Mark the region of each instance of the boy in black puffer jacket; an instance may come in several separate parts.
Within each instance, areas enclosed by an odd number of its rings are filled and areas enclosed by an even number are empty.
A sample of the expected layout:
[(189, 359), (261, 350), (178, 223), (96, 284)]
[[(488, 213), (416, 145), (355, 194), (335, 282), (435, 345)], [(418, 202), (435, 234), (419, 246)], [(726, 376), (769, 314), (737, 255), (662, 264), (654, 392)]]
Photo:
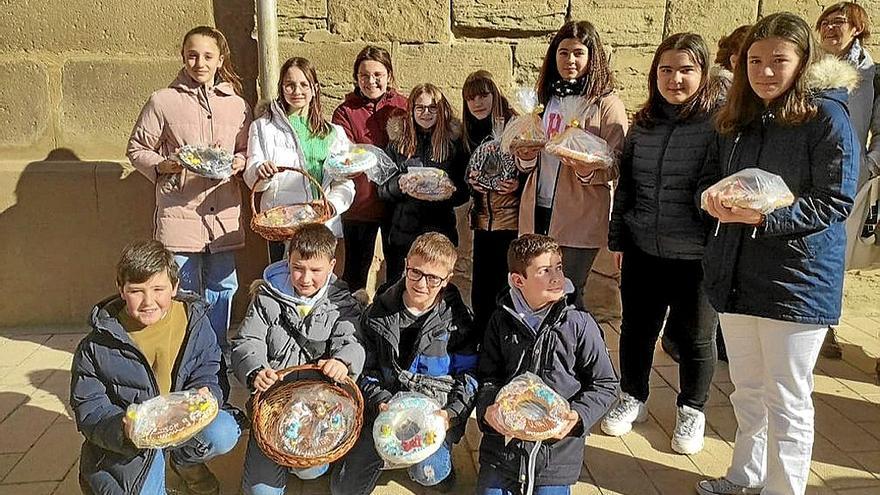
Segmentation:
[[(483, 435), (480, 447), (480, 466), (477, 494), (498, 493), (498, 490), (540, 494), (572, 485), (578, 480), (583, 462), (585, 439), (592, 425), (602, 417), (616, 397), (617, 380), (598, 325), (589, 313), (575, 309), (566, 299), (575, 289), (563, 275), (561, 249), (551, 237), (535, 234), (526, 234), (512, 242), (508, 252), (511, 290), (499, 299), (499, 303), (487, 326), (478, 369), (479, 388), (476, 401), (477, 416)], [(498, 390), (525, 371), (535, 374), (570, 403), (573, 414), (565, 430), (555, 439), (537, 443), (514, 439), (505, 444), (503, 428), (490, 420)]]
[(172, 468), (183, 480), (191, 494), (219, 494), (219, 482), (204, 464), (207, 460), (232, 450), (241, 432), (232, 416), (223, 409), (205, 429), (184, 444), (170, 449), (139, 449), (130, 441), (126, 407), (171, 392), (207, 388), (222, 404), (223, 398), (219, 382), (221, 351), (207, 314), (208, 305), (195, 294), (178, 291), (178, 268), (171, 253), (158, 241), (135, 242), (126, 248), (117, 266), (117, 283), (120, 294), (96, 305), (91, 314), (92, 331), (80, 343), (73, 357), (70, 400), (78, 428), (85, 438), (80, 459), (80, 483), (84, 493), (119, 494), (150, 494), (165, 493), (165, 456), (170, 455)]

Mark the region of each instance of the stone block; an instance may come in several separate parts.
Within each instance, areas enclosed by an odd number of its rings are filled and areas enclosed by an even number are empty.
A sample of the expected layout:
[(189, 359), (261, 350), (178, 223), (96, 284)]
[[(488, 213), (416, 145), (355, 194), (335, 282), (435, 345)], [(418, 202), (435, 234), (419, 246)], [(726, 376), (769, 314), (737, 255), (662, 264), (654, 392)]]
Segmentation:
[(536, 82), (550, 41), (546, 37), (519, 41), (513, 48), (514, 80), (517, 85), (530, 87), (534, 87)]
[(387, 2), (380, 4), (370, 0), (333, 0), (329, 5), (330, 31), (340, 35), (346, 40), (420, 42), (444, 42), (450, 40), (450, 2), (443, 0), (424, 0), (417, 2)]
[(753, 0), (670, 0), (667, 16), (667, 35), (682, 32), (692, 32), (700, 34), (706, 41), (713, 57), (717, 47), (717, 41), (722, 37), (727, 35), (741, 25), (754, 23), (757, 16), (757, 3)]
[(283, 0), (278, 3), (277, 13), (278, 19), (278, 36), (298, 38), (312, 30), (327, 29), (328, 10), (326, 0)]
[[(476, 70), (484, 69), (492, 73), (499, 88), (506, 91), (512, 87), (512, 59), (510, 46), (503, 43), (472, 42), (447, 45), (432, 44), (414, 45), (398, 45), (393, 53), (399, 86), (408, 90), (417, 84), (429, 82), (442, 88), (460, 90), (467, 75)], [(447, 94), (447, 98), (453, 99), (451, 94)], [(460, 93), (456, 100), (460, 102)]]
[[(764, 0), (760, 2), (761, 8), (759, 15), (765, 17), (773, 13), (786, 11), (794, 13), (802, 17), (810, 26), (814, 25), (816, 20), (823, 10), (825, 6), (835, 2), (819, 2), (815, 0)], [(875, 2), (858, 2), (865, 4), (870, 4)]]
[(654, 47), (622, 47), (615, 50), (611, 58), (611, 63), (613, 70), (617, 89), (626, 106), (627, 110), (630, 115), (643, 104), (647, 97), (648, 75), (654, 51)]
[(628, 2), (620, 2), (616, 0), (590, 0), (571, 3), (571, 15), (573, 20), (586, 20), (591, 22), (599, 32), (603, 43), (616, 46), (625, 45), (657, 45), (662, 40), (666, 10), (666, 0), (635, 0)]
[(155, 60), (70, 60), (62, 67), (62, 98), (60, 108), (60, 131), (59, 144), (72, 149), (83, 157), (123, 157), (128, 138), (141, 109), (153, 91), (166, 87), (174, 78), (181, 65), (178, 59), (159, 59)]
[(182, 36), (191, 28), (199, 24), (209, 25), (213, 23), (212, 2), (208, 0), (111, 0), (63, 0), (55, 2), (35, 2), (27, 0), (12, 0), (0, 3), (0, 18), (16, 20), (0, 26), (0, 53), (19, 52), (59, 52), (131, 53), (172, 56), (179, 53)]
[(470, 37), (483, 37), (500, 36), (513, 37), (538, 32), (554, 32), (563, 24), (568, 4), (567, 0), (454, 0), (452, 5), (453, 29), (457, 35), (464, 35)]
[(0, 150), (29, 148), (50, 138), (51, 126), (49, 70), (45, 65), (27, 60), (13, 60), (0, 63), (0, 80), (5, 81), (0, 87), (0, 122), (4, 123), (0, 128)]

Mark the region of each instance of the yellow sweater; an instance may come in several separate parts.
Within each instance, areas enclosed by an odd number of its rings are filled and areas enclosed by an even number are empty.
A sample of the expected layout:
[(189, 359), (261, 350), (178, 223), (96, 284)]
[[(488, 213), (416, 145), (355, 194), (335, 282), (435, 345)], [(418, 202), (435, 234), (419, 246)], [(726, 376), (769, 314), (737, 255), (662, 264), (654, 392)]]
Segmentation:
[(143, 353), (151, 367), (157, 382), (160, 394), (168, 394), (171, 390), (172, 374), (176, 359), (181, 349), (186, 331), (188, 320), (184, 304), (179, 301), (173, 301), (171, 309), (160, 321), (152, 325), (144, 326), (132, 318), (124, 308), (119, 312), (118, 319), (138, 348)]

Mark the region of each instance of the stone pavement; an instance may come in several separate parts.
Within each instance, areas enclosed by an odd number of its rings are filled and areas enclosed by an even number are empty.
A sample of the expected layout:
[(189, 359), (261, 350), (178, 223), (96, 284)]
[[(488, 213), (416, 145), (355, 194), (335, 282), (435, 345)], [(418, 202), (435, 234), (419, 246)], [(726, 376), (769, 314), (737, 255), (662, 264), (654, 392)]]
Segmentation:
[[(77, 480), (80, 438), (67, 405), (71, 354), (83, 334), (6, 331), (0, 339), (0, 493), (22, 495), (79, 494)], [(736, 423), (727, 396), (732, 390), (725, 364), (719, 362), (707, 411), (708, 426), (705, 450), (694, 456), (672, 454), (669, 438), (674, 425), (677, 366), (661, 351), (657, 351), (651, 377), (650, 420), (622, 438), (610, 438), (599, 433), (589, 437), (585, 464), (574, 494), (672, 495), (694, 493), (692, 487), (698, 479), (723, 475), (730, 458)], [(875, 358), (880, 355), (880, 318), (845, 317), (838, 331), (844, 347), (843, 361), (819, 360), (816, 371), (816, 436), (810, 482), (809, 494), (880, 494), (880, 389), (874, 379)], [(454, 451), (460, 484), (456, 493), (473, 493), (479, 434), (472, 419), (466, 438)], [(222, 480), (224, 494), (237, 494), (246, 440), (242, 439), (233, 453), (210, 464)], [(431, 493), (406, 480), (405, 471), (384, 475), (374, 494)], [(326, 479), (303, 483), (292, 476), (287, 494), (307, 495), (329, 493)], [(618, 325), (604, 324), (614, 361), (617, 357)], [(169, 475), (169, 491), (180, 494), (178, 481)], [(239, 387), (235, 392), (237, 401), (242, 401), (245, 391)]]

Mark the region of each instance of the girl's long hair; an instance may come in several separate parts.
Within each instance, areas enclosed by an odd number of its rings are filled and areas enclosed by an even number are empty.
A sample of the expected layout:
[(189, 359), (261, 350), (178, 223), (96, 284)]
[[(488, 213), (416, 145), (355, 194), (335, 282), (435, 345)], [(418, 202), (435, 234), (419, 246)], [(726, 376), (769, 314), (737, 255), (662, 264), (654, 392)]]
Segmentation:
[(432, 97), (434, 103), (437, 107), (437, 119), (431, 133), (432, 159), (437, 162), (441, 162), (448, 158), (452, 152), (454, 139), (452, 129), (453, 112), (450, 104), (438, 87), (429, 83), (416, 85), (410, 93), (408, 99), (408, 110), (403, 121), (402, 136), (395, 145), (399, 152), (409, 158), (413, 157), (417, 153), (418, 145), (418, 132), (419, 127), (414, 118), (415, 102), (421, 94), (427, 94)]
[(181, 54), (183, 57), (183, 51), (187, 41), (191, 36), (198, 35), (209, 37), (215, 40), (218, 46), (219, 54), (224, 60), (218, 69), (217, 73), (222, 81), (230, 83), (233, 87), (234, 92), (239, 96), (243, 94), (241, 77), (235, 71), (230, 49), (228, 43), (224, 34), (216, 28), (208, 26), (197, 26), (186, 33), (181, 44)]
[(493, 102), (490, 116), (493, 124), (498, 123), (502, 126), (516, 113), (505, 96), (501, 93), (493, 79), (491, 73), (485, 70), (478, 70), (467, 77), (462, 88), (462, 99), (463, 103), (462, 116), (462, 122), (463, 144), (466, 151), (470, 152), (480, 144), (472, 141), (470, 133), (477, 120), (468, 109), (467, 100), (476, 96), (488, 94), (492, 95)]
[(292, 57), (285, 61), (281, 68), (278, 80), (278, 102), (285, 114), (289, 112), (289, 105), (284, 96), (284, 77), (291, 68), (297, 68), (302, 72), (312, 88), (313, 96), (309, 106), (307, 116), (309, 129), (315, 135), (321, 137), (327, 136), (331, 130), (331, 126), (326, 120), (323, 115), (321, 105), (321, 88), (314, 65), (307, 59), (300, 57)]
[(770, 15), (758, 21), (746, 36), (739, 53), (739, 61), (735, 69), (734, 79), (725, 104), (718, 113), (715, 124), (720, 133), (729, 134), (741, 130), (757, 119), (765, 109), (765, 105), (752, 88), (748, 78), (748, 50), (755, 42), (770, 38), (779, 38), (793, 43), (801, 58), (795, 82), (786, 93), (776, 98), (771, 104), (776, 121), (784, 125), (797, 125), (812, 119), (817, 113), (817, 109), (813, 102), (804, 74), (820, 56), (820, 50), (810, 27), (804, 20), (792, 13), (784, 12)]
[(709, 113), (720, 99), (720, 86), (710, 84), (710, 70), (708, 54), (708, 49), (704, 40), (700, 35), (692, 33), (678, 33), (670, 36), (663, 41), (656, 50), (652, 61), (648, 78), (648, 99), (634, 117), (634, 123), (645, 126), (652, 126), (658, 117), (662, 115), (661, 106), (664, 99), (658, 89), (658, 71), (660, 60), (664, 52), (671, 50), (681, 50), (687, 52), (690, 58), (701, 71), (701, 78), (697, 90), (681, 107), (678, 113), (679, 118), (686, 119), (701, 113)]
[(538, 101), (545, 106), (552, 96), (551, 85), (561, 79), (556, 62), (556, 52), (562, 41), (571, 38), (576, 39), (588, 48), (588, 65), (586, 71), (587, 82), (582, 93), (591, 103), (612, 92), (614, 88), (613, 74), (609, 66), (608, 59), (598, 33), (593, 24), (587, 21), (569, 21), (561, 27), (551, 41), (546, 52), (536, 85)]

